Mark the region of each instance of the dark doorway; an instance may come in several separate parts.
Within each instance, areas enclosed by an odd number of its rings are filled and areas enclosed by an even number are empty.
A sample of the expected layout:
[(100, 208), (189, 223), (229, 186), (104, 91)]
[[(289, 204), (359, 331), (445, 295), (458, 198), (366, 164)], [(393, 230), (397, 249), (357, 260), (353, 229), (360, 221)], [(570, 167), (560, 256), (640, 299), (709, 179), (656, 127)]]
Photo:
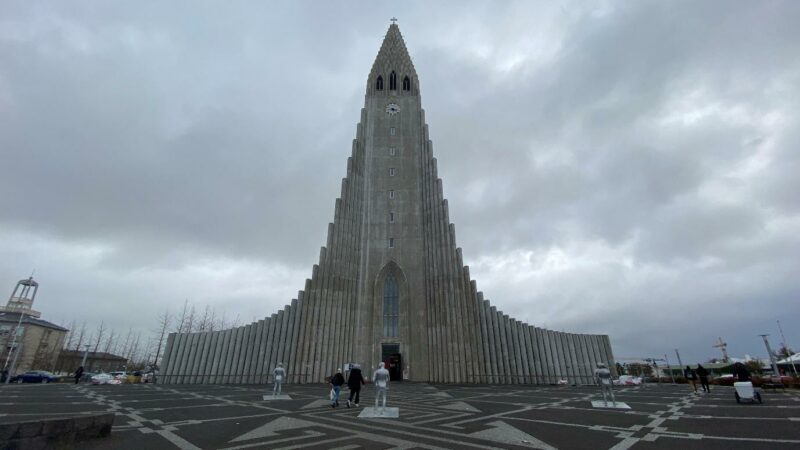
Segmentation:
[(390, 381), (402, 381), (402, 358), (400, 352), (400, 344), (382, 344), (382, 360), (389, 371), (390, 375)]

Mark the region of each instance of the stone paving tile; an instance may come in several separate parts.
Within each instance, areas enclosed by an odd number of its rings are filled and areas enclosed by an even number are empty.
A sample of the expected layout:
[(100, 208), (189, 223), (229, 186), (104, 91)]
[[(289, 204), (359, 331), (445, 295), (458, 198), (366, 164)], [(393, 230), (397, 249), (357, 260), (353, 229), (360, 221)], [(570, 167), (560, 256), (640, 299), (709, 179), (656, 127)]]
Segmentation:
[[(709, 395), (694, 395), (683, 386), (670, 385), (624, 388), (617, 391), (617, 399), (633, 406), (630, 411), (592, 409), (589, 401), (601, 397), (592, 387), (536, 386), (457, 386), (398, 383), (390, 386), (389, 402), (400, 409), (400, 419), (358, 419), (360, 409), (344, 407), (345, 391), (338, 409), (329, 408), (327, 385), (289, 385), (284, 388), (295, 400), (265, 402), (261, 398), (270, 386), (205, 385), (155, 386), (149, 385), (95, 386), (62, 384), (35, 386), (0, 386), (0, 422), (109, 411), (117, 413), (111, 437), (81, 444), (85, 449), (146, 449), (335, 448), (341, 449), (418, 448), (492, 448), (649, 449), (684, 448), (723, 449), (740, 448), (799, 448), (800, 440), (800, 396), (795, 392), (764, 392), (765, 405), (735, 404), (732, 388), (717, 388)], [(370, 406), (375, 399), (369, 385), (362, 392), (361, 407)]]

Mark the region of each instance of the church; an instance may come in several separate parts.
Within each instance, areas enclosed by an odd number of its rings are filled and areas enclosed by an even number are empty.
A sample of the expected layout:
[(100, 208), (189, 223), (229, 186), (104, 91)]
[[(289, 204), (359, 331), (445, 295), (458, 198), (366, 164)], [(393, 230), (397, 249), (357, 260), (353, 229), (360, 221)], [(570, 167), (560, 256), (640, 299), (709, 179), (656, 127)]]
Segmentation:
[(615, 369), (609, 336), (560, 332), (532, 326), (508, 316), (484, 298), (463, 262), (449, 215), (422, 107), (420, 81), (397, 24), (389, 27), (368, 77), (365, 98), (332, 223), (328, 225), (327, 241), (302, 290), (282, 310), (251, 324), (220, 331), (170, 334), (161, 366), (160, 382), (170, 384), (267, 383), (276, 364), (283, 362), (289, 383), (318, 383), (350, 362), (373, 368), (381, 361), (387, 362), (393, 379), (420, 382), (473, 384), (593, 384), (593, 370), (598, 362)]

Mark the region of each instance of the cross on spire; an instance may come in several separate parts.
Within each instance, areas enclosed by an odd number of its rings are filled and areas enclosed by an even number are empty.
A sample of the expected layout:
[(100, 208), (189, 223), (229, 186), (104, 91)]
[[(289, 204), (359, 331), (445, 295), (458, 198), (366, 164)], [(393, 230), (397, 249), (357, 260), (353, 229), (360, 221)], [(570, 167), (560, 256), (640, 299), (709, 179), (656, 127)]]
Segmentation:
[(394, 17), (393, 16), (390, 20), (393, 24), (397, 24), (396, 23), (398, 19), (397, 19)]

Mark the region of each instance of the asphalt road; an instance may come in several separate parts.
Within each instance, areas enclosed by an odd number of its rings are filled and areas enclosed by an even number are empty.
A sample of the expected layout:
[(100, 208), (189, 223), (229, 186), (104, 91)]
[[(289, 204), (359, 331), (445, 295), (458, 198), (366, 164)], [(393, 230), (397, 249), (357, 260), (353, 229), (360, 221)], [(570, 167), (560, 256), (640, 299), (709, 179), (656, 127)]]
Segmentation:
[(0, 386), (0, 422), (16, 421), (113, 411), (117, 414), (111, 437), (81, 443), (80, 449), (291, 449), (295, 448), (340, 449), (486, 448), (597, 449), (755, 449), (800, 448), (800, 392), (764, 391), (764, 404), (736, 404), (732, 387), (715, 387), (710, 394), (692, 395), (686, 385), (654, 385), (617, 389), (617, 400), (631, 406), (631, 410), (593, 408), (590, 401), (601, 399), (598, 389), (587, 387), (524, 386), (459, 386), (406, 383), (390, 384), (389, 406), (400, 407), (399, 419), (369, 419), (357, 417), (374, 400), (372, 386), (365, 387), (360, 408), (331, 408), (327, 399), (329, 389), (323, 385), (284, 385), (292, 400), (262, 401), (262, 396), (271, 386), (233, 385), (133, 385), (101, 386), (62, 384)]

